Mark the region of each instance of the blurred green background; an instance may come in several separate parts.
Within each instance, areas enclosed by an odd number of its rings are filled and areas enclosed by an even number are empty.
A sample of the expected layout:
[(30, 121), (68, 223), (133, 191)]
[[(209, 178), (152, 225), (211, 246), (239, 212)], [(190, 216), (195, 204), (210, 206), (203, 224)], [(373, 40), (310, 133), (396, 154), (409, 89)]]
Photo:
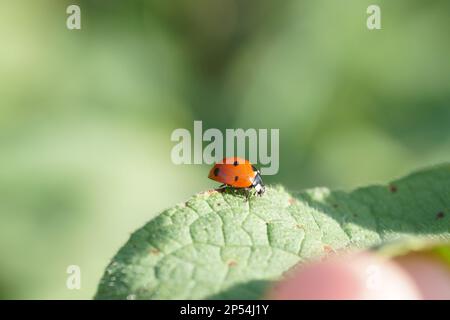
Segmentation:
[[(386, 181), (420, 167), (450, 160), (450, 2), (411, 0), (383, 1), (349, 0), (290, 0), (281, 2), (272, 0), (120, 1), (0, 0), (0, 298), (59, 299), (92, 298), (105, 266), (131, 233), (159, 211), (217, 184), (207, 179), (208, 165), (172, 165), (170, 133), (176, 128), (192, 128), (193, 120), (202, 120), (204, 128), (280, 128), (280, 174), (265, 177), (265, 183), (282, 183), (290, 190), (322, 185), (342, 189)], [(366, 10), (369, 4), (380, 4), (382, 12), (382, 30), (370, 31), (366, 28)], [(77, 3), (81, 8), (82, 30), (66, 29), (66, 6)], [(81, 266), (81, 290), (67, 290), (66, 285), (66, 267), (72, 264)]]

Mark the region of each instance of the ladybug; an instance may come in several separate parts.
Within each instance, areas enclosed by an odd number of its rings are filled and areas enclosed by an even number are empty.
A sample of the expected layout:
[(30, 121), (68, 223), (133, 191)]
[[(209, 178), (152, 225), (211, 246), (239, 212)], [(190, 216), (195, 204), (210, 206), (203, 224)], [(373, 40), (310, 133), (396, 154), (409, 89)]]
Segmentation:
[(210, 171), (208, 177), (213, 180), (223, 183), (224, 184), (220, 187), (229, 186), (236, 188), (244, 188), (248, 191), (253, 187), (256, 191), (257, 195), (261, 196), (266, 191), (261, 176), (260, 171), (256, 168), (247, 160), (237, 157), (229, 157), (223, 159), (221, 163), (216, 163)]

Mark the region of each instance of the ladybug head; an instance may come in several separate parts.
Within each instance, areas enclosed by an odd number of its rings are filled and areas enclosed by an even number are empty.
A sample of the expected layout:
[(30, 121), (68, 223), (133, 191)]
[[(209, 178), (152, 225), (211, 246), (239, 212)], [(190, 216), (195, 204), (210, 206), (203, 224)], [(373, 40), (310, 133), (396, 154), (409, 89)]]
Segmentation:
[(257, 171), (257, 173), (253, 181), (252, 185), (258, 195), (262, 196), (262, 195), (265, 191), (265, 186), (263, 182), (259, 171)]

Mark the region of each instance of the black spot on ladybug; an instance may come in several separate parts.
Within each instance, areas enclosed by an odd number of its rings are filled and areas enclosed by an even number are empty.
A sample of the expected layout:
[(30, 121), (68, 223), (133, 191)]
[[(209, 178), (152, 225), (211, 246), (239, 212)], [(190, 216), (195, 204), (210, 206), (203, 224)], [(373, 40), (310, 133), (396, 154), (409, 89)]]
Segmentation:
[(218, 169), (220, 168), (215, 168), (214, 171), (214, 175), (217, 176), (218, 176), (220, 170)]
[(390, 184), (389, 189), (391, 193), (396, 193), (397, 191), (397, 187), (395, 185), (391, 185)]
[(239, 164), (238, 161), (234, 161), (233, 165), (236, 166)]
[(444, 212), (440, 211), (442, 212), (438, 212), (436, 215), (436, 219), (440, 219), (444, 218), (445, 215)]
[(239, 177), (237, 176), (235, 176), (234, 181), (238, 181)]

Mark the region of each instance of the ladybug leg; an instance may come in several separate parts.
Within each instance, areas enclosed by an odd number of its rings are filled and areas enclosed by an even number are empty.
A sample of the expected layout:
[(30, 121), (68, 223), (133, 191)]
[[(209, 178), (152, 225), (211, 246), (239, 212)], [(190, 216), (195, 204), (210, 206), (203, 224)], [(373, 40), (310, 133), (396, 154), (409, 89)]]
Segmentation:
[(219, 192), (221, 192), (225, 191), (225, 190), (227, 186), (226, 184), (224, 184), (220, 185), (217, 189), (214, 189)]
[(249, 188), (245, 188), (245, 192), (246, 198), (245, 202), (248, 202), (249, 201), (250, 193), (250, 192)]
[(251, 196), (253, 192), (253, 188), (251, 187), (243, 189), (245, 190), (246, 202), (248, 202), (250, 197)]

